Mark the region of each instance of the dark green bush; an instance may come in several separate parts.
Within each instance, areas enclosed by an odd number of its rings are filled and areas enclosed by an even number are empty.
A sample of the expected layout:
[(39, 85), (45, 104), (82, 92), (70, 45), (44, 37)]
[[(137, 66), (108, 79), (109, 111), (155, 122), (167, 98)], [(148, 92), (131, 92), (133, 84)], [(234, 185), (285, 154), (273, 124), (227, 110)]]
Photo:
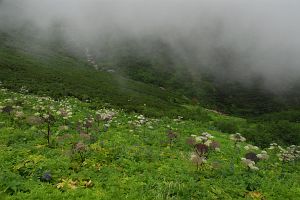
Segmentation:
[(260, 123), (252, 127), (243, 130), (243, 133), (249, 141), (251, 141), (255, 144), (262, 147), (268, 147), (271, 143), (275, 142), (283, 145), (287, 145), (294, 144), (296, 145), (300, 143), (300, 127), (298, 123), (292, 123), (288, 121), (284, 120), (279, 120), (281, 121), (273, 122), (268, 122)]
[(222, 132), (232, 134), (237, 133), (239, 129), (237, 123), (233, 121), (229, 120), (219, 120), (221, 121), (216, 121), (214, 124), (215, 127), (216, 125), (216, 128)]
[(292, 123), (288, 121), (284, 120), (279, 120), (281, 121), (269, 123), (267, 126), (267, 129), (270, 134), (272, 134), (272, 137), (281, 141), (285, 144), (299, 144), (300, 142), (300, 125), (297, 123)]

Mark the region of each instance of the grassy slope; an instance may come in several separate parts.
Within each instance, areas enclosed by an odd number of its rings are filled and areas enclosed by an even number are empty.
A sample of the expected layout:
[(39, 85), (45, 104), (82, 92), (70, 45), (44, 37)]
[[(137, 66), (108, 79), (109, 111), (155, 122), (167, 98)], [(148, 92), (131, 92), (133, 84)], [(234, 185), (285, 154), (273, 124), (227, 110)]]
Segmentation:
[[(227, 119), (241, 121), (241, 119), (210, 113), (213, 120), (203, 123), (195, 121), (182, 121), (178, 122), (168, 118), (158, 119), (148, 119), (148, 123), (140, 127), (132, 126), (127, 122), (137, 120), (137, 116), (119, 111), (111, 123), (107, 132), (103, 131), (103, 122), (98, 127), (95, 123), (90, 134), (97, 138), (91, 141), (79, 135), (75, 127), (77, 122), (90, 115), (94, 115), (95, 110), (91, 110), (90, 103), (84, 103), (72, 98), (58, 102), (42, 99), (38, 97), (8, 92), (0, 91), (0, 99), (1, 105), (11, 105), (22, 104), (21, 108), (25, 115), (21, 118), (17, 119), (4, 113), (0, 113), (0, 196), (9, 199), (138, 199), (283, 199), (296, 199), (300, 196), (299, 167), (296, 163), (281, 165), (273, 154), (269, 161), (262, 161), (258, 163), (259, 171), (255, 172), (248, 171), (239, 161), (246, 151), (242, 149), (236, 152), (227, 134), (216, 131), (212, 125), (214, 120)], [(67, 122), (69, 130), (61, 131), (59, 127), (65, 123), (60, 117), (56, 116), (56, 121), (52, 128), (52, 148), (47, 147), (47, 143), (42, 132), (46, 129), (45, 125), (31, 126), (26, 123), (26, 118), (37, 112), (33, 109), (37, 104), (48, 107), (52, 106), (56, 109), (68, 106), (73, 110), (73, 115)], [(185, 142), (191, 134), (199, 134), (203, 131), (207, 131), (215, 136), (215, 140), (221, 144), (221, 152), (211, 152), (207, 163), (198, 170), (189, 160), (193, 148)], [(88, 149), (82, 164), (78, 154), (72, 152), (72, 144), (82, 140)], [(177, 132), (177, 139), (171, 146), (166, 143), (166, 132), (169, 128)], [(46, 171), (51, 173), (52, 179), (49, 183), (38, 180)], [(90, 179), (93, 185), (86, 184)]]
[[(32, 43), (26, 47), (23, 41), (19, 42), (11, 41), (2, 41), (0, 44), (0, 80), (4, 82), (5, 86), (11, 89), (19, 90), (21, 86), (25, 86), (30, 89), (33, 93), (50, 95), (57, 98), (64, 96), (74, 96), (84, 100), (89, 99), (99, 102), (103, 102), (130, 110), (144, 112), (145, 110), (145, 105), (152, 109), (147, 109), (148, 115), (162, 116), (169, 113), (173, 110), (180, 110), (180, 104), (188, 102), (187, 100), (170, 92), (162, 90), (157, 87), (126, 79), (119, 76), (103, 72), (96, 72), (83, 61), (63, 53), (54, 51), (50, 48)], [(1, 40), (6, 40), (4, 36)], [(174, 111), (177, 115), (178, 111)]]
[[(155, 86), (124, 78), (117, 75), (101, 72), (96, 72), (92, 67), (87, 65), (84, 56), (80, 59), (71, 55), (65, 50), (64, 45), (59, 45), (58, 41), (46, 41), (39, 39), (16, 35), (10, 36), (0, 33), (0, 81), (3, 81), (5, 86), (18, 92), (22, 86), (26, 86), (33, 93), (41, 95), (45, 94), (55, 98), (62, 98), (66, 96), (74, 96), (82, 100), (94, 100), (90, 107), (114, 107), (145, 114), (146, 116), (159, 117), (167, 116), (172, 117), (182, 116), (186, 119), (192, 119), (202, 121), (209, 121), (209, 117), (202, 107), (196, 106), (191, 106), (189, 100), (179, 95), (167, 90), (162, 90)], [(300, 130), (299, 119), (299, 111), (295, 110), (291, 111), (267, 115), (248, 121), (218, 119), (215, 125), (220, 130), (231, 133), (240, 132), (246, 133), (249, 139), (259, 146), (266, 146), (273, 142), (284, 144), (299, 144), (300, 140), (300, 135), (298, 134)], [(229, 102), (223, 106), (233, 109), (239, 109), (230, 104), (230, 100), (224, 95), (221, 99)], [(261, 102), (257, 105), (264, 105), (261, 100), (257, 99), (253, 102)], [(237, 99), (235, 100), (247, 105), (248, 103)], [(232, 91), (236, 95), (241, 93)], [(264, 112), (263, 108), (259, 110)]]

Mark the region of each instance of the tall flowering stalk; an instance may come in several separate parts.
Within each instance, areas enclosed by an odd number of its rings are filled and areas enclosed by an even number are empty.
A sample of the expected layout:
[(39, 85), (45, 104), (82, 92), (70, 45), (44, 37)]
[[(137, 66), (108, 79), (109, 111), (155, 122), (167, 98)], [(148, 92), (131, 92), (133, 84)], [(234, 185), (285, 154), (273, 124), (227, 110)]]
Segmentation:
[(195, 135), (191, 135), (191, 139), (190, 137), (187, 142), (188, 144), (193, 146), (194, 150), (194, 151), (191, 155), (190, 161), (191, 159), (192, 163), (196, 165), (198, 170), (200, 166), (206, 163), (210, 151), (219, 151), (220, 147), (220, 145), (217, 141), (213, 141), (214, 136), (206, 132), (204, 132), (199, 136)]
[(230, 141), (231, 139), (234, 143), (234, 147), (236, 151), (236, 152), (239, 156), (240, 152), (240, 148), (239, 143), (247, 141), (245, 140), (247, 139), (243, 137), (240, 133), (235, 133), (237, 134), (231, 134), (230, 137)]
[(46, 132), (48, 146), (50, 147), (51, 145), (50, 139), (51, 135), (51, 127), (55, 121), (55, 119), (53, 115), (48, 112), (47, 114), (43, 114), (42, 117), (43, 121), (46, 123), (47, 127), (47, 134)]
[[(234, 143), (234, 148), (236, 152), (237, 155), (240, 155), (240, 152), (239, 143), (247, 141), (245, 140), (247, 139), (243, 137), (240, 133), (235, 133), (237, 134), (231, 134), (230, 137), (230, 141), (231, 139)], [(232, 155), (231, 166), (231, 170), (233, 174), (235, 170), (234, 165), (234, 155)], [(239, 159), (237, 159), (236, 162), (239, 163)]]
[(89, 129), (93, 127), (93, 125), (94, 119), (90, 117), (89, 118), (85, 118), (84, 122), (83, 120), (83, 125), (86, 129), (86, 133), (89, 134)]
[(238, 143), (243, 142), (247, 141), (245, 140), (247, 139), (243, 137), (240, 133), (235, 133), (237, 134), (231, 134), (230, 136), (230, 140), (234, 141), (234, 146), (237, 147), (238, 145)]
[(168, 130), (167, 133), (168, 142), (170, 146), (171, 148), (173, 143), (176, 139), (177, 137), (177, 134), (172, 130)]
[(74, 144), (73, 147), (73, 151), (74, 153), (78, 153), (79, 154), (81, 163), (83, 163), (85, 160), (85, 155), (87, 151), (87, 147), (84, 143), (80, 141), (80, 142)]

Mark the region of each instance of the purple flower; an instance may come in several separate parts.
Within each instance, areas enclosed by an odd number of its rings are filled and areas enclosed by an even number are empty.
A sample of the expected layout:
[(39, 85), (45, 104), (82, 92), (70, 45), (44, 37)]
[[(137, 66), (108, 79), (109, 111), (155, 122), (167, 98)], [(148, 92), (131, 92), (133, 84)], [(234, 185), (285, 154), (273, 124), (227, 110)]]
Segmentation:
[(52, 176), (50, 172), (45, 172), (41, 178), (41, 181), (48, 182), (52, 180)]

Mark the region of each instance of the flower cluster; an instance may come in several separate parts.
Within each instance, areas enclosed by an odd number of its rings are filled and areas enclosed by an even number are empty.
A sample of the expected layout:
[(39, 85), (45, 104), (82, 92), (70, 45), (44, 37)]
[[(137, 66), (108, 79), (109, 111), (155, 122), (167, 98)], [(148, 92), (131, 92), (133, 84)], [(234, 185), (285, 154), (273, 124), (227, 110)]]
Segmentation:
[(269, 148), (267, 149), (272, 150), (278, 149), (283, 150), (284, 150), (281, 146), (276, 143), (271, 143)]
[(203, 133), (199, 136), (195, 135), (191, 135), (191, 137), (188, 141), (189, 144), (195, 145), (199, 144), (203, 144), (212, 149), (213, 150), (219, 151), (220, 149), (220, 144), (217, 142), (213, 140), (211, 140), (215, 137), (210, 134), (206, 132)]
[(16, 120), (21, 119), (25, 116), (24, 112), (20, 110), (21, 111), (15, 111), (14, 114), (14, 119)]
[(191, 156), (190, 160), (195, 164), (198, 166), (203, 164), (207, 162), (207, 159), (210, 151), (220, 151), (220, 145), (217, 141), (211, 140), (215, 137), (210, 134), (206, 132), (204, 132), (199, 136), (195, 135), (191, 135), (187, 142), (194, 147), (194, 151), (191, 155)]
[(148, 120), (144, 117), (146, 116), (140, 115), (137, 117), (138, 122), (141, 124), (145, 124), (147, 121)]
[(300, 146), (293, 145), (289, 147), (288, 147), (285, 149), (280, 149), (280, 153), (277, 154), (277, 157), (278, 155), (280, 161), (284, 162), (288, 162), (295, 161), (300, 159)]
[(183, 118), (182, 116), (178, 116), (177, 118), (172, 121), (176, 122), (180, 122), (184, 119)]
[(102, 109), (104, 110), (100, 110), (96, 111), (96, 117), (95, 117), (97, 121), (104, 121), (108, 122), (112, 120), (113, 118), (117, 113), (113, 110), (108, 110)]
[(55, 120), (54, 116), (52, 114), (48, 113), (45, 113), (41, 115), (43, 120), (46, 122), (54, 122)]
[(56, 112), (57, 115), (60, 116), (65, 120), (67, 120), (71, 118), (73, 114), (70, 108), (62, 108), (57, 111)]
[(248, 144), (243, 148), (248, 151), (251, 150), (258, 150), (260, 149), (256, 146), (249, 144)]
[(24, 86), (23, 85), (20, 89), (20, 93), (21, 93), (25, 94), (29, 92), (29, 90)]
[(234, 141), (235, 143), (240, 142), (245, 142), (246, 140), (247, 139), (243, 137), (240, 133), (235, 133), (237, 134), (231, 134), (230, 136), (230, 140)]
[(94, 119), (93, 117), (87, 117), (86, 119), (85, 117), (82, 123), (84, 128), (85, 127), (86, 128), (86, 132), (89, 133), (89, 129), (93, 127)]
[(248, 169), (255, 171), (259, 170), (259, 168), (258, 168), (253, 160), (245, 158), (243, 158), (241, 159), (243, 164), (248, 167)]
[(39, 125), (43, 123), (43, 119), (39, 117), (33, 116), (29, 116), (26, 118), (26, 122), (31, 125), (34, 126), (35, 125)]
[[(259, 170), (259, 168), (255, 165), (260, 161), (269, 159), (269, 156), (267, 152), (263, 150), (259, 154), (253, 153), (255, 152), (250, 152), (246, 153), (244, 157), (240, 159), (242, 159), (242, 163), (246, 166), (248, 167), (248, 169), (255, 171)], [(258, 148), (253, 148), (253, 147), (251, 144), (253, 150), (258, 150)]]
[(288, 162), (295, 161), (300, 159), (300, 146), (292, 145), (286, 148), (284, 148), (276, 143), (271, 143), (269, 148), (268, 149), (275, 153), (277, 153), (276, 154), (280, 161), (284, 162)]
[[(19, 102), (18, 101), (18, 99), (7, 99), (7, 102), (9, 102), (9, 104), (5, 106), (1, 106), (0, 104), (0, 112), (2, 112), (6, 113), (10, 115), (13, 115), (13, 118), (16, 120), (24, 118), (25, 115), (23, 111), (23, 109), (20, 105), (22, 104)], [(16, 103), (17, 101), (18, 103)], [(13, 105), (14, 104), (16, 105)]]
[(130, 124), (136, 127), (140, 127), (148, 122), (148, 121), (145, 116), (141, 115), (137, 115), (139, 116), (134, 116), (135, 118), (136, 119), (132, 121), (128, 121), (128, 124)]
[(263, 150), (263, 151), (260, 152), (262, 153), (257, 154), (257, 157), (261, 160), (265, 160), (269, 159), (269, 156), (267, 152)]
[(199, 136), (195, 135), (191, 135), (191, 137), (193, 137), (197, 143), (202, 143), (207, 145), (208, 147), (209, 145), (212, 141), (210, 140), (214, 138), (215, 137), (210, 134), (206, 132), (205, 132), (203, 133)]
[(294, 155), (295, 159), (300, 159), (300, 146), (292, 145), (291, 146), (287, 148), (287, 151)]

